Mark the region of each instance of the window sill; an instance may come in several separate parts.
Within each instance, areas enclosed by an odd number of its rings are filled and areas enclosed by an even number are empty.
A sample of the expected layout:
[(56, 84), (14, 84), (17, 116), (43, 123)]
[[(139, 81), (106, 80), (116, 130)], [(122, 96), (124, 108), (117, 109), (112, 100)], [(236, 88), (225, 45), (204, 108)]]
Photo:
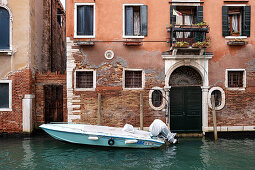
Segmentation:
[(123, 35), (123, 38), (128, 39), (144, 39), (144, 36), (127, 36)]
[(13, 110), (10, 108), (0, 108), (0, 111), (8, 111), (9, 112)]
[(245, 91), (245, 87), (239, 87), (241, 88), (237, 87), (227, 87), (227, 90), (236, 91)]
[(0, 49), (0, 55), (12, 55), (13, 51), (11, 50), (6, 50)]
[(144, 88), (123, 88), (123, 90), (144, 90)]
[(95, 88), (76, 88), (73, 90), (78, 91), (95, 91), (97, 89)]
[(229, 39), (247, 39), (247, 36), (227, 36), (224, 38), (228, 40)]
[(74, 35), (74, 38), (95, 38), (95, 35), (87, 35), (89, 36), (83, 35)]

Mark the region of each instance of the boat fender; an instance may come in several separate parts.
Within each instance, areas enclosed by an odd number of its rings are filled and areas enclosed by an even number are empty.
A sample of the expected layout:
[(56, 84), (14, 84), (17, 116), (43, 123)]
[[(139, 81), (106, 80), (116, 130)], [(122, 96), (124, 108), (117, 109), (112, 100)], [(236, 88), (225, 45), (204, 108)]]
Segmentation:
[(113, 139), (109, 139), (108, 142), (108, 143), (110, 146), (114, 145), (114, 140)]

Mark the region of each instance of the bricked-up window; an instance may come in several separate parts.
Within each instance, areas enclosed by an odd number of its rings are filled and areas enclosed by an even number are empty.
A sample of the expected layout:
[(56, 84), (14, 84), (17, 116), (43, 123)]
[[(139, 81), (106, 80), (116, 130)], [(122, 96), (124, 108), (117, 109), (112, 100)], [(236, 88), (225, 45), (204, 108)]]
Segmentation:
[(93, 88), (93, 71), (77, 71), (76, 74), (76, 88)]
[(126, 70), (125, 73), (125, 88), (142, 88), (142, 71), (132, 71)]
[(159, 90), (154, 90), (152, 93), (152, 103), (154, 107), (160, 107), (162, 105), (163, 99), (163, 95), (161, 91)]
[(243, 77), (244, 71), (228, 71), (228, 87), (243, 87)]

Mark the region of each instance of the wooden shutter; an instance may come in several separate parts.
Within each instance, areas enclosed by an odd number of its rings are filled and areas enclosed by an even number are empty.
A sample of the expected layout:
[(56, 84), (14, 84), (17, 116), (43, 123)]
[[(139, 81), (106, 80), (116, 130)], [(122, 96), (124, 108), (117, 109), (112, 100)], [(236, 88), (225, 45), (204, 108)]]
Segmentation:
[(176, 23), (176, 17), (177, 16), (173, 15), (173, 10), (177, 8), (176, 7), (175, 5), (171, 5), (170, 8), (170, 24), (175, 25)]
[(133, 34), (133, 7), (131, 7), (127, 6), (126, 8), (125, 6), (125, 35), (129, 36), (127, 35), (132, 36)]
[(196, 23), (200, 23), (203, 22), (203, 6), (197, 6), (196, 20)]
[(251, 6), (245, 6), (243, 7), (242, 20), (242, 34), (240, 35), (245, 36), (250, 36), (250, 32), (251, 18)]
[(146, 36), (147, 36), (147, 27), (148, 23), (147, 25), (148, 19), (147, 15), (148, 11), (147, 13), (148, 10), (147, 5), (143, 5), (140, 7), (141, 21), (141, 35)]
[(10, 19), (9, 13), (5, 8), (1, 8), (0, 6), (0, 49), (9, 49), (10, 47), (9, 41), (10, 39), (10, 27), (9, 29), (10, 25), (9, 21)]
[(230, 34), (229, 21), (228, 17), (228, 13), (229, 7), (225, 6), (222, 6), (222, 35), (225, 36), (229, 36)]

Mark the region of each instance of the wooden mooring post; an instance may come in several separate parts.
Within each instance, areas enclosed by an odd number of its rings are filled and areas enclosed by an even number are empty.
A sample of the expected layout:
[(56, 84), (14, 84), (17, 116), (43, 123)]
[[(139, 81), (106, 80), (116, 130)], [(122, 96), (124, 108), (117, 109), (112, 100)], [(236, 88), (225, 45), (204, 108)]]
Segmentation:
[(97, 120), (97, 124), (100, 125), (101, 123), (101, 93), (98, 93), (98, 107)]
[(213, 119), (213, 123), (214, 135), (214, 139), (217, 140), (218, 139), (217, 132), (217, 124), (216, 117), (215, 102), (215, 97), (213, 94), (211, 98), (212, 105), (212, 109)]
[(140, 93), (140, 129), (143, 130), (143, 95), (144, 94)]

